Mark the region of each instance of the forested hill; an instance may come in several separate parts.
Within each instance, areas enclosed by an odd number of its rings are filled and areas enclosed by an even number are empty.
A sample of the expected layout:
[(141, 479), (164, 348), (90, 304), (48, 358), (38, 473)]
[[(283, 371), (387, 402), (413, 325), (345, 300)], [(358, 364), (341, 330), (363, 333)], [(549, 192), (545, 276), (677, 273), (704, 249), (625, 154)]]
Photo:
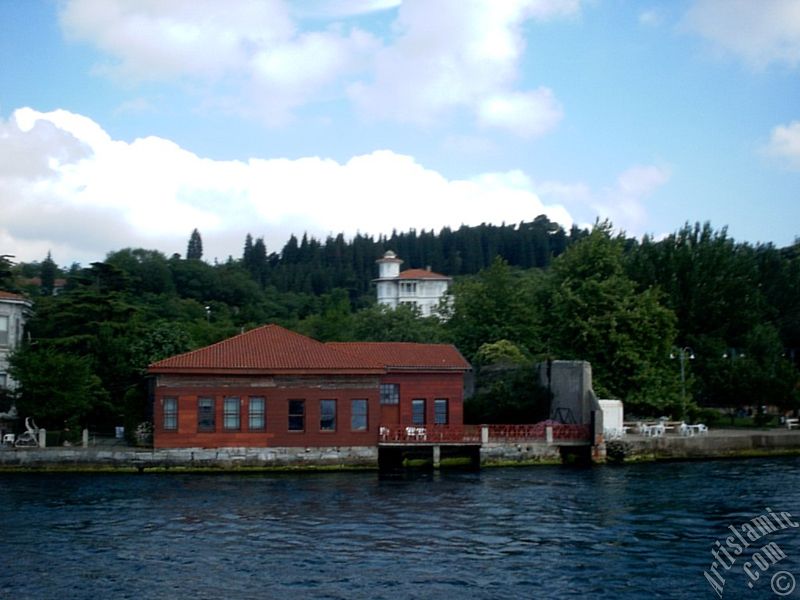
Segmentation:
[(280, 292), (293, 292), (319, 295), (337, 288), (349, 289), (352, 298), (369, 293), (371, 280), (377, 275), (375, 261), (387, 250), (393, 250), (404, 262), (403, 268), (427, 268), (451, 276), (474, 274), (489, 266), (497, 255), (502, 257), (510, 266), (524, 268), (546, 268), (553, 258), (562, 254), (571, 243), (587, 235), (588, 231), (573, 227), (569, 233), (542, 214), (532, 221), (511, 225), (482, 224), (474, 227), (462, 226), (455, 230), (445, 227), (438, 233), (423, 230), (419, 233), (414, 230), (376, 238), (358, 233), (350, 242), (341, 234), (322, 241), (303, 235), (299, 241), (293, 234), (280, 253), (268, 253), (262, 239), (246, 238), (241, 264), (262, 287), (273, 287)]
[[(452, 342), (476, 367), (479, 382), (482, 365), (520, 364), (520, 372), (532, 376), (531, 363), (549, 358), (587, 360), (592, 364), (594, 389), (605, 397), (623, 398), (627, 411), (642, 415), (688, 415), (698, 404), (739, 408), (772, 405), (785, 409), (800, 409), (800, 243), (788, 248), (739, 243), (708, 225), (688, 225), (662, 240), (634, 240), (615, 233), (610, 223), (598, 223), (590, 233), (576, 229), (568, 233), (542, 216), (529, 223), (398, 234), (376, 239), (362, 234), (347, 242), (341, 234), (321, 242), (307, 236), (290, 239), (280, 253), (268, 253), (262, 238), (246, 237), (241, 257), (211, 264), (203, 255), (201, 232), (192, 232), (185, 257), (142, 248), (113, 250), (104, 261), (60, 271), (50, 255), (41, 263), (11, 265), (0, 255), (0, 289), (28, 292), (34, 304), (22, 348), (13, 354), (10, 374), (21, 384), (12, 397), (0, 398), (0, 411), (14, 400), (22, 414), (35, 415), (40, 425), (61, 427), (65, 421), (108, 427), (121, 421), (132, 427), (147, 416), (147, 391), (143, 374), (151, 361), (209, 344), (263, 323), (278, 323), (322, 341), (395, 341)], [(375, 262), (388, 248), (397, 252), (409, 268), (426, 266), (455, 277), (448, 319), (420, 318), (410, 306), (391, 310), (377, 306), (370, 282), (378, 275)], [(506, 397), (510, 406), (528, 394), (530, 381), (501, 381), (488, 397), (490, 409)]]

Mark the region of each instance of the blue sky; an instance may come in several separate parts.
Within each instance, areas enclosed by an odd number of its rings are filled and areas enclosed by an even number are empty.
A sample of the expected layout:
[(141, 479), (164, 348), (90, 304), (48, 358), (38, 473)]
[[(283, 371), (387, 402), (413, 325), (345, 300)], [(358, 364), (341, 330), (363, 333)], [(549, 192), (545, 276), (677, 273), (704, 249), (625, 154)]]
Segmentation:
[(0, 253), (40, 261), (50, 250), (58, 264), (99, 260), (111, 249), (142, 247), (183, 253), (192, 228), (202, 231), (206, 259), (240, 256), (245, 233), (265, 237), (269, 251), (279, 251), (289, 235), (368, 234), (530, 220), (543, 213), (566, 226), (591, 224), (598, 217), (635, 236), (669, 234), (687, 222), (708, 221), (742, 241), (790, 245), (798, 234), (800, 177), (800, 0), (342, 0), (338, 1), (218, 0), (0, 0)]

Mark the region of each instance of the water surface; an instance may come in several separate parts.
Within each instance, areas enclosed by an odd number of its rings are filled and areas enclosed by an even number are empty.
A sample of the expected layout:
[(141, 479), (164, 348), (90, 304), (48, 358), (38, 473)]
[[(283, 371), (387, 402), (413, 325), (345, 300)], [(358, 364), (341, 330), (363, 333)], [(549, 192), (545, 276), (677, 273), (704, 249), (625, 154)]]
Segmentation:
[[(771, 509), (800, 516), (800, 458), (651, 464), (590, 468), (542, 467), (387, 476), (371, 473), (220, 475), (0, 475), (0, 598), (106, 599), (383, 598), (718, 598), (702, 573), (711, 567), (713, 543), (730, 535), (729, 525), (737, 526)], [(800, 577), (800, 529), (789, 528), (759, 540), (725, 573), (724, 598), (774, 598), (770, 578), (780, 570)], [(772, 539), (787, 556), (754, 581), (742, 571), (743, 562)]]

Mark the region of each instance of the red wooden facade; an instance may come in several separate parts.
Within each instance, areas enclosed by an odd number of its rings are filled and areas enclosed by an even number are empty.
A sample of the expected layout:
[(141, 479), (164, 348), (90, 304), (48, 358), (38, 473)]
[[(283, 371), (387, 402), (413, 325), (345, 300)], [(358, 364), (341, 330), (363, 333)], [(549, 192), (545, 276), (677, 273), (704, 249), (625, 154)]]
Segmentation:
[(148, 371), (156, 377), (154, 404), (154, 445), (158, 448), (200, 447), (320, 447), (377, 445), (382, 427), (413, 425), (460, 428), (463, 424), (463, 379), (469, 365), (452, 345), (392, 343), (358, 343), (324, 344), (274, 325), (267, 325), (204, 348), (153, 363)]

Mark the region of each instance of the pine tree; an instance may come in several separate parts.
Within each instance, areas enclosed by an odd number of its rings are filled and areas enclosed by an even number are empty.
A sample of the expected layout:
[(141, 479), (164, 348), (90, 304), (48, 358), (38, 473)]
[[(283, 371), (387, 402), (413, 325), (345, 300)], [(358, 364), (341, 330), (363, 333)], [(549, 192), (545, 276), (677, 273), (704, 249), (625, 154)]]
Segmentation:
[(56, 274), (58, 269), (50, 254), (49, 250), (46, 259), (42, 262), (40, 271), (41, 285), (41, 294), (47, 296), (52, 295), (54, 290)]
[(199, 232), (196, 227), (192, 232), (188, 244), (186, 258), (190, 260), (194, 259), (199, 260), (202, 258), (203, 250), (202, 240)]

